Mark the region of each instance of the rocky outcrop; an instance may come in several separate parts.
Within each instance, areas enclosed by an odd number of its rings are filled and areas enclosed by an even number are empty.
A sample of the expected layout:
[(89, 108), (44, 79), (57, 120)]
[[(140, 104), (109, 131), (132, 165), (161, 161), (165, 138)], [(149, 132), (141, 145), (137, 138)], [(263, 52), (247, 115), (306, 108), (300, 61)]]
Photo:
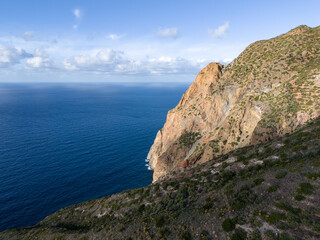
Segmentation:
[(236, 148), (259, 143), (284, 134), (291, 132), (309, 120), (319, 116), (319, 96), (320, 90), (318, 82), (320, 71), (320, 28), (310, 28), (306, 26), (301, 26), (271, 40), (259, 41), (252, 44), (231, 63), (225, 67), (218, 63), (211, 63), (200, 72), (193, 83), (185, 93), (177, 106), (168, 113), (165, 125), (158, 133), (148, 155), (151, 167), (154, 171), (154, 182), (176, 168), (184, 168), (213, 159), (215, 156), (226, 153)]

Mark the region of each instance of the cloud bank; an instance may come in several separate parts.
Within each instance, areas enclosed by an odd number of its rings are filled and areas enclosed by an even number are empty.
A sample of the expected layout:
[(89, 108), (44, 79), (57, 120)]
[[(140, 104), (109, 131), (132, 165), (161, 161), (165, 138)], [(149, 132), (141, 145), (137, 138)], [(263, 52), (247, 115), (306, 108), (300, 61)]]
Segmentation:
[[(192, 46), (182, 38), (178, 41), (163, 41), (158, 38), (175, 39), (180, 36), (178, 28), (173, 27), (171, 28), (161, 28), (154, 34), (133, 38), (125, 33), (121, 35), (114, 33), (101, 33), (95, 30), (91, 34), (84, 37), (80, 35), (76, 38), (72, 38), (59, 35), (42, 35), (38, 32), (36, 38), (33, 31), (28, 31), (18, 34), (12, 34), (0, 36), (0, 71), (6, 74), (11, 73), (15, 74), (18, 72), (24, 75), (30, 73), (29, 77), (38, 76), (42, 72), (48, 74), (54, 78), (54, 76), (71, 76), (82, 76), (88, 74), (125, 77), (134, 75), (151, 77), (156, 76), (193, 75), (206, 66), (209, 62), (219, 60), (223, 63), (228, 63), (231, 59), (227, 58), (230, 54), (225, 55), (226, 51), (230, 51), (227, 47), (221, 48), (210, 39)], [(215, 38), (225, 36), (229, 27), (229, 21), (214, 30), (209, 31), (211, 36)], [(82, 20), (83, 14), (79, 9), (73, 9), (72, 13), (74, 17), (74, 29), (77, 29)], [(120, 41), (115, 41), (125, 37)]]
[(74, 9), (73, 12), (74, 16), (79, 19), (80, 17), (81, 19), (82, 13), (80, 10), (81, 9)]
[(202, 68), (204, 64), (203, 61), (192, 62), (186, 59), (180, 57), (176, 58), (168, 56), (163, 56), (155, 58), (148, 58), (141, 60), (131, 59), (123, 52), (110, 49), (99, 49), (69, 58), (63, 61), (63, 68), (69, 71), (81, 71), (98, 73), (102, 73), (110, 75), (116, 75), (120, 74), (129, 75), (151, 75), (174, 74), (181, 74), (192, 73)]
[(33, 57), (33, 55), (29, 53), (28, 53), (23, 49), (15, 47), (9, 46), (0, 45), (0, 68), (6, 68), (20, 63), (20, 61), (24, 59)]
[(213, 30), (211, 29), (208, 30), (208, 34), (214, 38), (220, 38), (226, 35), (230, 25), (228, 21), (224, 23), (224, 24)]
[(157, 36), (165, 38), (177, 38), (179, 34), (177, 28), (160, 28), (157, 32)]
[(34, 32), (32, 31), (25, 31), (27, 32), (23, 32), (23, 33), (18, 35), (18, 37), (20, 37), (26, 41), (30, 41), (34, 40)]
[(50, 58), (47, 53), (41, 50), (37, 49), (36, 48), (34, 56), (26, 60), (27, 67), (35, 69), (49, 69), (54, 67), (53, 60), (51, 59)]
[(63, 63), (63, 67), (68, 70), (80, 70), (84, 71), (103, 72), (115, 72), (118, 65), (126, 63), (126, 61), (123, 57), (123, 52), (110, 49), (101, 49), (97, 50), (94, 50), (90, 52), (75, 56), (64, 60)]
[(113, 40), (117, 40), (123, 37), (123, 35), (114, 34), (110, 34), (106, 37), (109, 39)]

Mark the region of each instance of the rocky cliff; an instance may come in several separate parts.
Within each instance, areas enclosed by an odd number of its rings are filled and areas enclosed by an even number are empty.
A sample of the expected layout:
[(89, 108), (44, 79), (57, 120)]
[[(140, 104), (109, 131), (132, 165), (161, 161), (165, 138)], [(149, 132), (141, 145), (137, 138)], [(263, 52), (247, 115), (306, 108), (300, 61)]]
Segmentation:
[(319, 100), (320, 86), (320, 27), (312, 28), (305, 26), (300, 26), (287, 33), (271, 39), (257, 42), (250, 45), (232, 62), (225, 67), (219, 63), (211, 63), (200, 72), (191, 86), (184, 94), (178, 105), (168, 113), (165, 125), (158, 133), (148, 155), (150, 165), (154, 170), (154, 181), (178, 168), (186, 168), (192, 165), (203, 163), (237, 148), (266, 141), (293, 131), (299, 126), (319, 116), (320, 110)]

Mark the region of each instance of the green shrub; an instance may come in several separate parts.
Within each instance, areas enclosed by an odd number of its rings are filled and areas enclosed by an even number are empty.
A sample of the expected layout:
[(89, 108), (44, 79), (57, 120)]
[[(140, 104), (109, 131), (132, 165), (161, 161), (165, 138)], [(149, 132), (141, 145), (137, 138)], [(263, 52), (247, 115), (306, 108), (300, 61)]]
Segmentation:
[(228, 195), (232, 195), (232, 194), (234, 190), (233, 189), (235, 186), (235, 184), (233, 183), (230, 184), (225, 187), (225, 194)]
[(312, 224), (312, 229), (317, 232), (320, 232), (320, 223), (318, 222), (316, 222)]
[(284, 178), (287, 174), (287, 172), (285, 171), (281, 171), (279, 172), (274, 176), (278, 179)]
[(154, 191), (157, 193), (159, 191), (160, 185), (159, 183), (158, 183), (154, 185)]
[(252, 232), (249, 238), (251, 240), (262, 240), (262, 238), (259, 230), (256, 230)]
[(202, 230), (201, 234), (200, 235), (200, 240), (210, 240), (211, 238), (209, 232), (205, 230)]
[(234, 210), (239, 210), (245, 207), (246, 207), (247, 204), (251, 204), (255, 202), (256, 198), (256, 196), (252, 191), (249, 186), (245, 185), (243, 186), (242, 186), (240, 190), (234, 195), (232, 200), (231, 201), (231, 205)]
[(279, 236), (279, 240), (291, 240), (292, 239), (288, 234), (284, 233), (280, 233)]
[(167, 228), (164, 228), (160, 230), (160, 234), (162, 238), (165, 238), (170, 235), (171, 231)]
[(297, 195), (293, 198), (297, 201), (301, 201), (305, 199), (306, 198), (302, 195), (298, 195), (300, 194)]
[(186, 231), (181, 234), (181, 238), (179, 239), (184, 240), (192, 240), (192, 236), (190, 232)]
[(232, 234), (231, 239), (232, 240), (246, 240), (247, 238), (247, 232), (241, 228), (238, 228), (236, 229), (234, 234)]
[(219, 174), (221, 184), (223, 185), (233, 178), (236, 174), (235, 172), (231, 171), (221, 171), (220, 176)]
[(229, 164), (227, 162), (223, 162), (222, 164), (222, 168), (225, 168), (229, 166)]
[(317, 180), (320, 176), (320, 172), (316, 173), (309, 173), (303, 174), (303, 175), (312, 180)]
[(286, 161), (288, 158), (287, 154), (285, 153), (280, 153), (280, 157), (282, 161)]
[(166, 223), (165, 217), (164, 216), (160, 216), (155, 219), (156, 227), (160, 227), (159, 228), (164, 226)]
[(145, 208), (145, 205), (143, 204), (139, 206), (137, 210), (137, 212), (138, 214), (142, 214)]
[(213, 202), (207, 202), (203, 205), (202, 210), (202, 212), (207, 212), (205, 211), (209, 210), (213, 208)]
[(301, 209), (300, 208), (296, 208), (292, 207), (289, 203), (285, 202), (279, 202), (275, 204), (276, 207), (280, 209), (281, 209), (298, 216), (299, 213), (301, 213)]
[(253, 216), (249, 218), (249, 221), (251, 225), (257, 227), (261, 227), (262, 225), (262, 224), (259, 218), (257, 218)]
[(197, 140), (201, 138), (201, 136), (199, 132), (185, 132), (180, 136), (179, 141), (179, 143), (182, 144), (187, 147), (191, 147)]
[(275, 191), (279, 188), (275, 185), (273, 185), (269, 187), (267, 191), (268, 191), (268, 193), (276, 192)]
[(276, 240), (277, 239), (276, 234), (271, 230), (269, 229), (265, 231), (264, 234), (267, 238), (268, 239), (272, 240)]
[(235, 229), (235, 221), (232, 219), (228, 219), (230, 218), (226, 219), (222, 222), (222, 227), (224, 231), (229, 232)]
[(277, 222), (281, 220), (284, 220), (286, 216), (285, 215), (284, 213), (276, 212), (271, 212), (270, 214), (265, 216), (265, 221), (271, 224), (275, 224)]
[(253, 181), (256, 186), (261, 185), (264, 181), (264, 179), (262, 178), (258, 178)]
[(297, 191), (298, 194), (311, 195), (314, 191), (314, 190), (313, 186), (309, 183), (301, 183), (298, 188)]

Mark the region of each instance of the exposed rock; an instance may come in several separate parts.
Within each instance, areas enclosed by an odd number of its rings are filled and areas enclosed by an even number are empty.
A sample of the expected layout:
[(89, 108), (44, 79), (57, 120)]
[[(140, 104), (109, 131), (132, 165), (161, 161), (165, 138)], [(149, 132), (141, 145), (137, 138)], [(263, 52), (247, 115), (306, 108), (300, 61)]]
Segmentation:
[(210, 160), (219, 155), (237, 148), (266, 141), (293, 131), (299, 126), (319, 116), (319, 96), (320, 90), (318, 82), (320, 67), (320, 34), (319, 27), (313, 29), (306, 26), (300, 26), (285, 34), (269, 40), (259, 41), (250, 45), (230, 64), (224, 67), (219, 63), (211, 63), (200, 72), (193, 83), (185, 93), (177, 106), (168, 113), (165, 125), (158, 133), (148, 155), (150, 165), (154, 170), (154, 182), (158, 179), (179, 166), (184, 168)]
[(286, 34), (287, 36), (294, 35), (298, 35), (310, 29), (311, 28), (305, 25), (301, 25), (291, 30), (287, 33)]
[(309, 55), (308, 51), (304, 50), (301, 55), (302, 55), (303, 58), (307, 57), (308, 53)]

